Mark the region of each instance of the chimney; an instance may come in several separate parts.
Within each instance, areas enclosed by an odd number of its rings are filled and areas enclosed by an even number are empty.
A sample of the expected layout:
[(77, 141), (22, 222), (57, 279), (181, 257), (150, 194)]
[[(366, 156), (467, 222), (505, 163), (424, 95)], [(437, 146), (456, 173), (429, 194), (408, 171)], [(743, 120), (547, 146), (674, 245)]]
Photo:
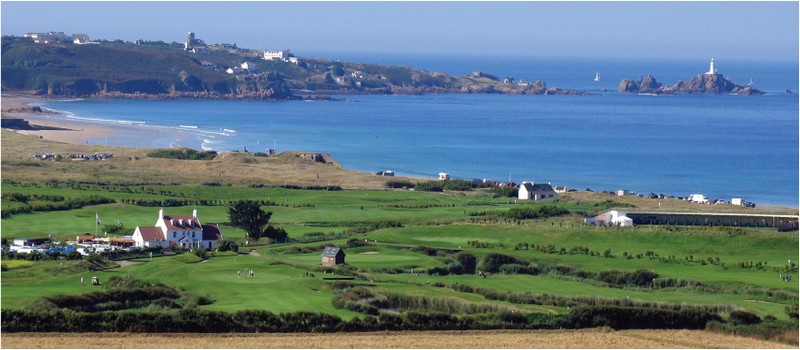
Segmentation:
[(162, 207), (159, 211), (159, 220), (161, 220), (164, 216), (164, 212)]
[(193, 218), (197, 219), (198, 218), (197, 214), (197, 210), (196, 208), (194, 209), (192, 214)]

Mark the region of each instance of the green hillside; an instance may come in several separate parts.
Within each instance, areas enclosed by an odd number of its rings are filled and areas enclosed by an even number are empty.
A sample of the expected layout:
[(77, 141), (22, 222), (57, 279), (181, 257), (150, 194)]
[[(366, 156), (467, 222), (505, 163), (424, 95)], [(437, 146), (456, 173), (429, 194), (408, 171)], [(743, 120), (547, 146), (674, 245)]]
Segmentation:
[[(272, 89), (275, 98), (285, 98), (291, 96), (280, 75), (265, 73), (252, 76), (245, 80), (226, 73), (221, 67), (227, 67), (241, 60), (240, 55), (231, 55), (226, 52), (212, 52), (202, 57), (172, 45), (164, 44), (148, 44), (138, 45), (120, 42), (103, 42), (95, 45), (55, 44), (35, 44), (26, 39), (3, 37), (2, 48), (2, 86), (4, 90), (21, 90), (32, 91), (38, 94), (80, 96), (103, 94), (242, 94), (263, 92)], [(204, 66), (202, 61), (210, 62), (213, 66)]]
[[(407, 67), (336, 61), (324, 58), (310, 58), (289, 56), (294, 62), (287, 60), (263, 60), (262, 51), (232, 47), (228, 45), (204, 45), (191, 50), (184, 50), (183, 44), (146, 41), (128, 42), (118, 41), (101, 41), (90, 44), (56, 43), (38, 44), (27, 38), (4, 36), (2, 40), (2, 88), (7, 91), (26, 91), (41, 95), (62, 96), (146, 97), (156, 95), (162, 98), (257, 98), (280, 99), (296, 98), (296, 94), (391, 94), (458, 93), (553, 94), (586, 94), (574, 90), (548, 89), (542, 80), (521, 86), (510, 80), (505, 82), (489, 74), (476, 72), (463, 76), (454, 76)], [(245, 61), (249, 64), (247, 69), (240, 68)]]

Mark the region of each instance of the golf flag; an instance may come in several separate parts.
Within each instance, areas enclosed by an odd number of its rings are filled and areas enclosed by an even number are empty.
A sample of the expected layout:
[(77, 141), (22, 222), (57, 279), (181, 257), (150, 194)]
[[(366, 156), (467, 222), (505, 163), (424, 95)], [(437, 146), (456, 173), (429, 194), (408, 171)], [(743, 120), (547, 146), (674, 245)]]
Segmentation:
[(99, 224), (101, 223), (101, 219), (97, 213), (96, 214), (96, 223)]

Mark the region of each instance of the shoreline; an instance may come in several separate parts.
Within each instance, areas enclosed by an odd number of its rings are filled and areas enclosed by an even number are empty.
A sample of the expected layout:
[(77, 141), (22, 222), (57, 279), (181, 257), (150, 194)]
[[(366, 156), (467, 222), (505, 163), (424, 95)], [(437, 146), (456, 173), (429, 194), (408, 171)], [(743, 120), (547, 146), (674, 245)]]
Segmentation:
[(61, 120), (46, 119), (36, 115), (26, 114), (15, 116), (30, 121), (31, 125), (53, 128), (60, 128), (60, 130), (14, 130), (14, 132), (25, 135), (31, 135), (38, 136), (43, 139), (62, 142), (79, 145), (88, 145), (93, 140), (104, 137), (111, 137), (120, 134), (119, 130), (99, 126), (88, 123), (84, 123)]
[[(155, 140), (164, 142), (164, 131), (156, 129), (118, 124), (103, 124), (94, 122), (52, 117), (56, 115), (63, 115), (63, 112), (49, 113), (12, 113), (4, 112), (10, 109), (28, 107), (37, 103), (65, 100), (17, 93), (10, 94), (4, 93), (2, 97), (2, 105), (3, 115), (28, 120), (31, 124), (45, 127), (67, 129), (69, 130), (11, 130), (22, 135), (31, 135), (38, 136), (43, 139), (67, 143), (75, 145), (103, 145), (104, 137), (107, 145), (120, 147), (152, 149), (173, 147), (173, 143), (179, 147), (187, 147), (201, 151), (206, 149), (190, 146), (180, 145), (174, 142), (166, 146), (157, 146), (152, 143), (148, 145), (141, 140)], [(788, 204), (756, 203), (760, 208), (791, 209), (795, 210), (799, 207), (798, 203)], [(176, 141), (187, 140), (187, 135), (178, 130)], [(139, 145), (133, 146), (124, 144), (131, 140), (138, 140)], [(408, 177), (419, 178), (419, 175), (401, 175)], [(351, 169), (351, 170), (372, 174), (368, 171)], [(117, 138), (108, 143), (110, 137)], [(123, 141), (122, 145), (118, 144), (119, 139)]]
[(25, 108), (37, 103), (52, 100), (49, 98), (20, 94), (8, 94), (4, 93), (1, 97), (2, 101), (2, 115), (26, 120), (33, 126), (39, 126), (56, 129), (44, 130), (13, 130), (14, 132), (25, 135), (31, 135), (38, 136), (43, 139), (68, 143), (73, 144), (88, 144), (89, 140), (115, 135), (119, 132), (113, 129), (90, 123), (81, 123), (81, 122), (50, 118), (51, 113), (23, 113), (7, 112), (8, 110)]
[[(45, 128), (41, 130), (10, 130), (23, 135), (34, 135), (46, 140), (69, 143), (75, 145), (101, 145), (111, 137), (131, 139), (151, 139), (159, 136), (159, 132), (155, 130), (150, 130), (143, 128), (136, 128), (131, 126), (102, 124), (94, 122), (56, 117), (65, 113), (42, 107), (47, 112), (41, 113), (18, 113), (8, 110), (28, 107), (45, 101), (60, 101), (64, 99), (57, 99), (20, 94), (2, 94), (2, 115), (26, 120), (33, 126), (40, 126)], [(133, 148), (160, 148), (143, 146), (118, 146)]]

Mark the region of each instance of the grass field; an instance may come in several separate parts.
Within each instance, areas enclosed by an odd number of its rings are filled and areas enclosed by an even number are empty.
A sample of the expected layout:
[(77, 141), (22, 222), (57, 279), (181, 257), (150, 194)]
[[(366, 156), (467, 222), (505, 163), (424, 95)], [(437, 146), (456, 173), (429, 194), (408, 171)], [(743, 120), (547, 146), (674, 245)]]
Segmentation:
[[(501, 291), (543, 293), (565, 296), (589, 296), (678, 303), (734, 305), (762, 316), (769, 315), (786, 320), (783, 309), (791, 301), (756, 293), (741, 293), (745, 289), (781, 290), (795, 296), (799, 285), (778, 280), (787, 259), (798, 260), (797, 236), (768, 229), (732, 229), (726, 228), (641, 226), (630, 229), (600, 228), (582, 225), (579, 217), (574, 217), (479, 224), (471, 223), (467, 212), (481, 210), (504, 210), (513, 206), (507, 200), (478, 195), (440, 194), (377, 190), (315, 191), (277, 188), (182, 186), (150, 186), (153, 193), (99, 192), (120, 202), (124, 198), (169, 198), (162, 191), (169, 190), (183, 198), (210, 199), (266, 199), (287, 205), (264, 207), (273, 213), (272, 223), (286, 228), (292, 238), (303, 240), (310, 231), (334, 241), (270, 245), (259, 242), (233, 255), (229, 254), (198, 263), (198, 258), (187, 254), (142, 260), (128, 266), (92, 273), (104, 280), (113, 275), (127, 274), (208, 295), (215, 302), (205, 308), (230, 311), (253, 308), (275, 311), (316, 310), (351, 318), (358, 313), (331, 306), (332, 295), (321, 276), (307, 278), (302, 275), (319, 267), (319, 252), (286, 255), (285, 250), (293, 246), (317, 247), (323, 244), (344, 245), (347, 238), (366, 240), (370, 246), (346, 249), (347, 262), (378, 287), (407, 293), (414, 289), (443, 294), (446, 289), (427, 286), (438, 282), (446, 284), (458, 283)], [(479, 259), (492, 252), (508, 254), (539, 264), (559, 264), (594, 273), (609, 270), (630, 271), (647, 268), (663, 277), (696, 281), (717, 288), (715, 293), (679, 288), (652, 290), (613, 288), (589, 281), (552, 275), (494, 275), (484, 279), (469, 275), (430, 276), (423, 271), (445, 265), (446, 256), (430, 256), (408, 249), (425, 246), (452, 251), (469, 251)], [(3, 220), (3, 238), (44, 236), (54, 232), (59, 239), (69, 239), (77, 233), (93, 232), (95, 212), (107, 222), (115, 223), (119, 218), (130, 231), (136, 226), (149, 226), (156, 222), (157, 208), (114, 203), (71, 210), (18, 214)], [(87, 291), (76, 283), (81, 276), (90, 277), (87, 272), (59, 273), (57, 264), (72, 262), (38, 262), (34, 265), (19, 266), (14, 260), (2, 281), (4, 307), (17, 307), (53, 292), (76, 294)], [(224, 236), (243, 242), (244, 232), (227, 226), (226, 206), (197, 206), (201, 221), (221, 223)], [(45, 194), (76, 197), (99, 193), (88, 189), (34, 187), (11, 184), (3, 186), (3, 193)], [(597, 252), (611, 251), (611, 257), (576, 254), (551, 254), (532, 249), (515, 249), (522, 243), (533, 245), (552, 245), (558, 250), (581, 246)], [(348, 228), (384, 220), (400, 221), (405, 227), (384, 229), (362, 234), (343, 234)], [(194, 206), (165, 208), (167, 214), (189, 214)], [(562, 204), (574, 210), (590, 209), (565, 196)], [(255, 279), (236, 279), (235, 272), (255, 269)], [(739, 267), (740, 262), (765, 262), (763, 269)], [(566, 310), (550, 307), (548, 311), (561, 312)], [(385, 273), (393, 268), (405, 273)], [(424, 272), (418, 275), (409, 273), (412, 269)], [(467, 300), (462, 292), (454, 296)], [(473, 246), (468, 242), (479, 242), (482, 246)], [(245, 254), (254, 249), (259, 255)]]
[[(202, 223), (218, 223), (225, 238), (239, 242), (239, 253), (220, 253), (205, 261), (190, 253), (117, 262), (117, 267), (90, 272), (84, 262), (66, 260), (28, 262), (3, 258), (2, 309), (25, 309), (41, 297), (59, 294), (78, 295), (103, 288), (79, 285), (80, 278), (99, 277), (102, 283), (113, 276), (135, 276), (142, 280), (179, 288), (214, 301), (200, 308), (230, 312), (254, 308), (273, 312), (312, 311), (335, 315), (347, 320), (366, 314), (333, 305), (341, 292), (333, 289), (332, 280), (346, 278), (375, 293), (416, 296), (463, 305), (492, 306), (526, 313), (565, 314), (570, 311), (565, 304), (541, 304), (492, 300), (477, 292), (464, 292), (450, 288), (456, 284), (495, 292), (639, 302), (654, 302), (675, 305), (719, 306), (727, 310), (745, 310), (761, 317), (791, 320), (785, 309), (798, 302), (797, 264), (799, 257), (797, 232), (783, 233), (764, 228), (643, 226), (621, 229), (582, 225), (582, 216), (619, 207), (650, 209), (660, 201), (662, 210), (722, 211), (745, 211), (751, 209), (698, 205), (676, 200), (656, 200), (579, 192), (548, 202), (572, 212), (567, 216), (532, 220), (513, 220), (484, 215), (516, 208), (535, 208), (545, 204), (517, 202), (482, 191), (434, 193), (379, 189), (384, 179), (364, 173), (366, 188), (335, 191), (304, 190), (252, 185), (258, 178), (231, 177), (230, 185), (212, 186), (200, 184), (204, 173), (245, 155), (213, 161), (178, 161), (191, 175), (174, 177), (159, 172), (143, 184), (129, 183), (143, 174), (155, 174), (155, 167), (134, 165), (124, 158), (102, 164), (7, 165), (6, 149), (8, 142), (4, 139), (3, 179), (2, 194), (57, 196), (71, 199), (97, 195), (113, 199), (115, 203), (84, 206), (76, 209), (14, 214), (2, 219), (2, 239), (52, 236), (57, 240), (74, 239), (75, 235), (95, 231), (95, 214), (106, 224), (122, 222), (128, 235), (138, 226), (153, 226), (160, 208), (135, 205), (123, 201), (176, 199), (206, 202), (165, 208), (166, 215), (189, 215), (195, 207)], [(273, 213), (271, 224), (287, 229), (291, 242), (273, 245), (264, 239), (244, 245), (244, 231), (228, 225), (227, 204), (240, 199), (267, 200), (274, 204), (262, 208)], [(510, 255), (545, 271), (537, 274), (489, 273), (485, 279), (473, 273), (444, 276), (427, 274), (430, 269), (451, 267), (458, 252), (469, 252), (480, 262), (493, 253)], [(612, 285), (595, 277), (612, 270), (631, 272), (644, 269), (658, 274), (658, 279), (639, 285)], [(323, 244), (345, 247), (347, 267), (335, 274), (323, 273), (319, 254)], [(263, 167), (264, 174), (282, 171), (274, 162), (292, 166), (288, 160), (259, 160), (243, 162)], [(663, 347), (706, 347), (711, 345), (701, 342), (665, 342)], [(599, 347), (650, 347), (643, 343), (603, 344)], [(21, 150), (12, 142), (10, 160), (21, 161)], [(79, 179), (83, 182), (44, 182), (40, 179)], [(4, 210), (20, 204), (4, 198), (2, 205)], [(57, 145), (24, 139), (30, 143), (57, 149)], [(684, 283), (656, 288), (656, 282)], [(244, 278), (244, 271), (253, 269), (255, 278)], [(779, 278), (788, 274), (795, 278), (789, 283)], [(120, 149), (134, 157), (138, 150)], [(792, 209), (775, 209), (775, 213), (787, 213)], [(356, 179), (338, 185), (354, 186)], [(506, 347), (501, 342), (490, 347)]]

